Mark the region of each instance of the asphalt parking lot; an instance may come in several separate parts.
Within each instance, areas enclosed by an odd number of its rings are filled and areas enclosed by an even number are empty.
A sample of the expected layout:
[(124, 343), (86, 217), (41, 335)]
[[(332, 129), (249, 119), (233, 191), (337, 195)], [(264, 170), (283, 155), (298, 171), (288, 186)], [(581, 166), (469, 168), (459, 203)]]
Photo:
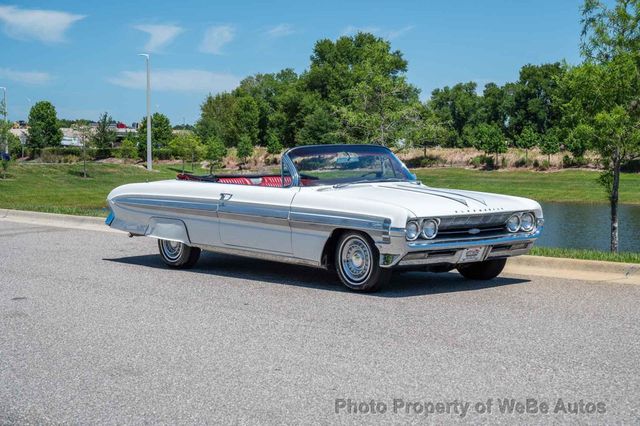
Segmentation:
[[(391, 286), (378, 294), (364, 295), (348, 292), (326, 271), (206, 253), (194, 271), (166, 270), (157, 255), (156, 241), (112, 233), (94, 232), (0, 221), (0, 423), (276, 423), (280, 424), (414, 422), (528, 423), (533, 422), (628, 423), (640, 421), (640, 286), (509, 275), (490, 282), (466, 282), (457, 274), (408, 273), (394, 276)], [(503, 398), (534, 402), (522, 413), (501, 413)], [(542, 403), (550, 404), (549, 413), (540, 413)], [(559, 398), (565, 411), (557, 411)]]

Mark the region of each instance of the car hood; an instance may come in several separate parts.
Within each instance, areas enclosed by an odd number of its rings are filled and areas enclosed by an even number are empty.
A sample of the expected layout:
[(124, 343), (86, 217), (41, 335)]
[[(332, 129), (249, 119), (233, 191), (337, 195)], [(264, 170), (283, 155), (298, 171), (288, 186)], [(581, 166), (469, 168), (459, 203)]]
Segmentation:
[(352, 201), (357, 200), (390, 204), (407, 209), (417, 217), (434, 216), (443, 216), (528, 210), (535, 211), (537, 217), (542, 217), (540, 205), (535, 201), (525, 198), (481, 192), (428, 187), (422, 184), (406, 182), (390, 182), (388, 183), (377, 183), (355, 184), (338, 187), (325, 187), (317, 190), (332, 198)]

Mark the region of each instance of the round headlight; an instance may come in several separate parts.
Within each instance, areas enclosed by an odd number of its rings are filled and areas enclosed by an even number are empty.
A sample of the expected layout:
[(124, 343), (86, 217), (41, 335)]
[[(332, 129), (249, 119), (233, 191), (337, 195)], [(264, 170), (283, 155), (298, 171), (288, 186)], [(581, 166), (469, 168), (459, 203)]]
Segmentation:
[(506, 224), (506, 227), (508, 231), (513, 233), (517, 232), (520, 228), (520, 218), (517, 214), (513, 214), (508, 220)]
[(533, 230), (535, 226), (535, 219), (532, 213), (524, 213), (520, 218), (520, 229), (526, 232), (529, 232)]
[(432, 219), (428, 219), (423, 222), (422, 229), (422, 236), (427, 239), (433, 239), (437, 235), (438, 229), (438, 225), (436, 221)]
[(414, 240), (419, 236), (420, 232), (420, 228), (417, 222), (413, 221), (411, 221), (407, 223), (406, 230), (406, 239), (410, 241)]

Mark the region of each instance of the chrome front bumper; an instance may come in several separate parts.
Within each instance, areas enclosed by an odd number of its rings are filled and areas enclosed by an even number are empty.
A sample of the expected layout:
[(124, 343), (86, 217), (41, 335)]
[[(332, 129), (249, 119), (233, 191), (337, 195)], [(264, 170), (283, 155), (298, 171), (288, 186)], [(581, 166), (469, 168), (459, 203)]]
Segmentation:
[(526, 254), (543, 231), (540, 225), (535, 231), (528, 233), (522, 233), (485, 238), (481, 237), (473, 238), (466, 238), (462, 240), (420, 241), (406, 243), (408, 251), (403, 255), (381, 255), (380, 263), (381, 267), (392, 267), (415, 266), (439, 264), (458, 264), (465, 249), (475, 247), (488, 247), (482, 259), (509, 257)]

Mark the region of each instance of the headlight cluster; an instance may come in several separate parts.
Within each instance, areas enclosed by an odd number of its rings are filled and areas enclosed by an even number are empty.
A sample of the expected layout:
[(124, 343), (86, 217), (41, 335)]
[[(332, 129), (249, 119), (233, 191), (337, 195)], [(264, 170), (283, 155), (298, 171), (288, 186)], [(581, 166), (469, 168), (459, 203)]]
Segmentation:
[(536, 222), (534, 214), (529, 212), (524, 213), (518, 213), (514, 214), (508, 219), (506, 223), (506, 227), (509, 232), (514, 233), (520, 231), (529, 232), (534, 230)]
[(436, 237), (438, 231), (438, 227), (439, 221), (436, 219), (426, 219), (420, 222), (413, 220), (409, 221), (406, 226), (406, 239), (410, 241), (414, 241), (419, 237), (426, 239), (432, 239)]

